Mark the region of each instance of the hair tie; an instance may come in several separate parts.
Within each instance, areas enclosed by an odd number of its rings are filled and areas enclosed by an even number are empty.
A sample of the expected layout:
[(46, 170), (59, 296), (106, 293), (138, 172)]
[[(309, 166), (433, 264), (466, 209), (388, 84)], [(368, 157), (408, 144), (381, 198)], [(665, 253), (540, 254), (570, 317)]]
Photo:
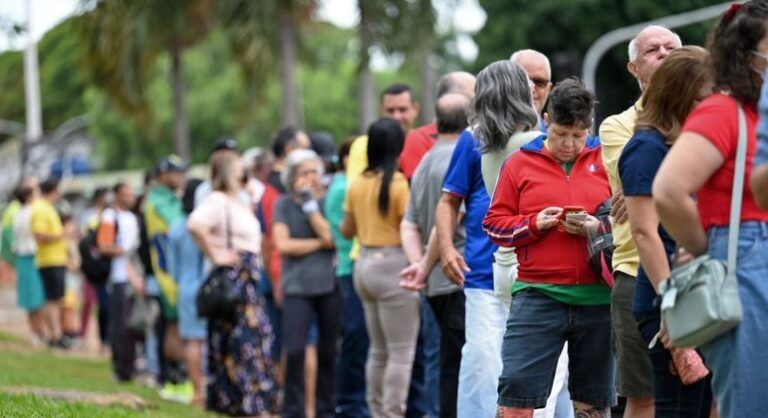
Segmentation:
[(742, 7), (742, 3), (731, 3), (728, 8), (726, 12), (725, 11), (724, 20), (728, 23), (733, 20), (733, 19), (738, 10)]

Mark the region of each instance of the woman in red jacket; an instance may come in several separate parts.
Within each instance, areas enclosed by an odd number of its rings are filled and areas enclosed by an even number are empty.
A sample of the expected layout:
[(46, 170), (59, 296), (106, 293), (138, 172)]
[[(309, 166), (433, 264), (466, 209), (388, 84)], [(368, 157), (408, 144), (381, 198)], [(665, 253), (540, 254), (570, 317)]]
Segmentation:
[(615, 399), (613, 378), (615, 366), (610, 344), (610, 288), (603, 284), (590, 267), (586, 236), (600, 225), (592, 214), (612, 194), (602, 165), (599, 139), (590, 136), (595, 96), (576, 79), (568, 79), (558, 84), (551, 94), (546, 116), (547, 133), (529, 143), (508, 158), (501, 171), (483, 227), (493, 242), (505, 247), (515, 247), (519, 264), (517, 281), (513, 288), (513, 299), (502, 348), (503, 370), (499, 383), (499, 417), (532, 417), (534, 408), (544, 407), (552, 385), (552, 380), (560, 353), (567, 341), (569, 356), (569, 386), (576, 411), (601, 416), (607, 414)]

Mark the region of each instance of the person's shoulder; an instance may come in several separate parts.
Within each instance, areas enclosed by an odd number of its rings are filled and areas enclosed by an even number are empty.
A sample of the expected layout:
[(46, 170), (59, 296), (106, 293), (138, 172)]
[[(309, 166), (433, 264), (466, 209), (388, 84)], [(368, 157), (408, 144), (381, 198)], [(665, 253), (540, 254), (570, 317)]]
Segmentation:
[(614, 134), (622, 134), (631, 135), (637, 114), (636, 105), (633, 105), (620, 113), (609, 116), (600, 124), (599, 130), (599, 134), (601, 138), (608, 136), (609, 137)]

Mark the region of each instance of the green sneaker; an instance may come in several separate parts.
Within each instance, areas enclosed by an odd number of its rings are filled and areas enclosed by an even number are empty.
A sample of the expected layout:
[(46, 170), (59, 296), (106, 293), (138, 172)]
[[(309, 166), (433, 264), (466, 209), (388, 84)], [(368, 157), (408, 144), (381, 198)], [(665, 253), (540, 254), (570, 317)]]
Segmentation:
[(186, 382), (176, 385), (177, 401), (186, 404), (191, 404), (194, 397), (194, 387), (191, 381), (187, 380)]

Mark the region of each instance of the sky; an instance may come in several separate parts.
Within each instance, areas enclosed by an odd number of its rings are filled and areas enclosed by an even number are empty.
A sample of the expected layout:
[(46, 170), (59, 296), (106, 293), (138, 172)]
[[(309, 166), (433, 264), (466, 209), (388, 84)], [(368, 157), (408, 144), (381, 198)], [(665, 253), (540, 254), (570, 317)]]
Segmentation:
[[(14, 22), (23, 23), (26, 19), (26, 3), (31, 1), (32, 17), (32, 33), (35, 40), (39, 40), (45, 32), (79, 9), (80, 0), (0, 0), (0, 17), (9, 18)], [(443, 6), (438, 8), (438, 28), (453, 26), (458, 32), (473, 33), (479, 30), (485, 24), (486, 16), (476, 0), (459, 0), (457, 6), (452, 6), (450, 10)], [(320, 0), (321, 6), (319, 12), (320, 18), (330, 21), (338, 26), (351, 27), (355, 25), (359, 19), (355, 0)], [(473, 60), (477, 54), (477, 47), (468, 35), (459, 36), (458, 47), (463, 58)], [(23, 48), (25, 44), (25, 36), (13, 39), (3, 33), (0, 37), (0, 51)]]

